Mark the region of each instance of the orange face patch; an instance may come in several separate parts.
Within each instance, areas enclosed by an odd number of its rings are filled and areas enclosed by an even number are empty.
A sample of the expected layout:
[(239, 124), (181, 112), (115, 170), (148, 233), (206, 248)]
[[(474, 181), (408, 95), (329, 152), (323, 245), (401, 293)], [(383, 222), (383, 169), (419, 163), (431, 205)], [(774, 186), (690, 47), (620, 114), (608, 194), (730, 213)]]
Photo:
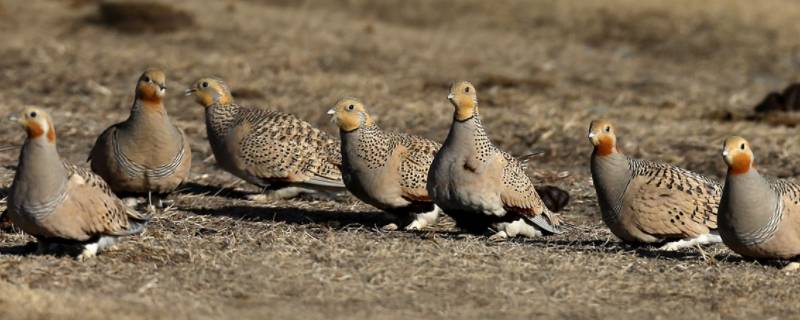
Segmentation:
[(615, 146), (614, 142), (610, 136), (606, 135), (601, 135), (598, 139), (598, 143), (596, 147), (596, 154), (600, 156), (605, 156), (609, 155), (615, 151)]
[(162, 98), (158, 96), (157, 90), (157, 86), (148, 84), (144, 84), (139, 87), (139, 98), (146, 102), (150, 102), (158, 106), (160, 106)]
[(48, 129), (47, 138), (50, 143), (55, 142), (56, 138), (56, 133), (54, 127), (52, 123), (48, 122)]
[(27, 135), (31, 138), (37, 138), (43, 135), (44, 133), (44, 129), (37, 122), (28, 120), (25, 127), (26, 129)]
[(456, 111), (457, 119), (462, 121), (470, 118), (474, 115), (475, 104), (474, 100), (470, 97), (465, 95), (456, 97), (455, 101), (457, 106)]
[(734, 155), (728, 170), (729, 174), (736, 175), (746, 173), (751, 169), (752, 159), (750, 155), (742, 152), (739, 152)]

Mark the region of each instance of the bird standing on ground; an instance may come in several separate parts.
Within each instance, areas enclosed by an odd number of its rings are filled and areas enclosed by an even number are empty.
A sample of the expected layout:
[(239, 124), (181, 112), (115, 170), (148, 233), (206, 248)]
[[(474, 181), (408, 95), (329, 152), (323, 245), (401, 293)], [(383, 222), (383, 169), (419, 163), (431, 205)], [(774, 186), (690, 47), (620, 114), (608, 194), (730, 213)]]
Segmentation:
[(590, 164), (592, 176), (603, 220), (615, 236), (626, 242), (637, 243), (659, 243), (671, 240), (660, 248), (670, 251), (701, 244), (720, 243), (721, 239), (717, 233), (717, 211), (722, 189), (716, 181), (690, 171), (663, 163), (629, 158), (618, 150), (616, 143), (616, 137), (613, 125), (606, 120), (596, 120), (591, 122), (589, 130), (589, 140), (594, 146)]
[(191, 154), (189, 142), (183, 131), (171, 122), (163, 103), (163, 99), (166, 92), (166, 81), (164, 72), (157, 69), (148, 69), (138, 79), (134, 101), (127, 120), (109, 127), (98, 137), (88, 159), (91, 163), (92, 170), (104, 179), (115, 193), (151, 193), (163, 194), (173, 191), (188, 178), (191, 162)]
[(491, 226), (497, 231), (491, 238), (499, 240), (519, 235), (530, 237), (559, 233), (561, 224), (557, 216), (547, 209), (536, 192), (533, 183), (525, 173), (521, 163), (509, 154), (500, 150), (491, 143), (483, 128), (478, 111), (478, 101), (474, 86), (468, 82), (459, 82), (452, 86), (448, 97), (455, 108), (454, 117), (448, 136), (441, 149), (436, 155), (429, 172), (427, 189), (433, 200), (443, 211), (454, 219), (459, 227), (472, 232), (484, 233)]
[[(775, 259), (790, 259), (800, 255), (800, 184), (782, 179), (766, 178), (760, 175), (754, 165), (754, 156), (749, 143), (741, 137), (730, 137), (724, 142), (722, 156), (728, 168), (719, 209), (719, 232), (724, 243), (735, 252), (745, 257)], [(786, 267), (796, 269), (800, 266), (795, 262)]]
[(82, 260), (95, 256), (98, 251), (114, 244), (122, 237), (138, 234), (144, 230), (148, 217), (126, 206), (117, 198), (103, 179), (90, 171), (61, 160), (56, 147), (56, 134), (53, 123), (48, 114), (36, 108), (29, 108), (16, 119), (26, 129), (27, 137), (21, 151), (16, 174), (9, 193), (8, 204), (8, 214), (15, 226), (38, 239), (39, 254), (48, 252), (51, 244), (75, 245), (82, 248), (78, 258)]
[(207, 135), (215, 158), (220, 167), (242, 179), (272, 192), (270, 196), (276, 198), (290, 198), (303, 192), (324, 191), (345, 191), (345, 186), (341, 179), (341, 158), (339, 143), (329, 135), (292, 115), (272, 110), (241, 106), (235, 103), (227, 85), (220, 80), (209, 78), (204, 78), (197, 81), (186, 91), (187, 95), (193, 95), (198, 103), (205, 107)]
[(348, 190), (359, 199), (395, 216), (403, 227), (408, 230), (418, 230), (435, 223), (441, 210), (433, 203), (426, 189), (428, 170), (440, 145), (430, 140), (410, 135), (384, 131), (375, 124), (361, 101), (351, 98), (346, 98), (338, 101), (328, 113), (340, 129), (343, 180)]

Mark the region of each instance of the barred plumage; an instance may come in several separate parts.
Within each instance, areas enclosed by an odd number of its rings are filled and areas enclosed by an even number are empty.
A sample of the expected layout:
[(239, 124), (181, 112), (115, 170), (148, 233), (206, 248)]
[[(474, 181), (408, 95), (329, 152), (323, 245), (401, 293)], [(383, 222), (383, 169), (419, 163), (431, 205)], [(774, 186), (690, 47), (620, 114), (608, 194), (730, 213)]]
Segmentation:
[(218, 164), (224, 169), (249, 182), (268, 189), (278, 189), (289, 186), (299, 187), (314, 190), (336, 191), (345, 190), (340, 171), (341, 161), (338, 142), (327, 134), (292, 115), (276, 111), (238, 105), (234, 101), (227, 86), (218, 79), (204, 78), (196, 82), (187, 92), (195, 95), (197, 101), (206, 108), (206, 126), (209, 141)]
[(589, 137), (594, 146), (591, 161), (591, 171), (603, 220), (613, 234), (624, 241), (638, 243), (656, 243), (673, 240), (661, 248), (667, 250), (674, 250), (699, 244), (722, 241), (714, 233), (717, 228), (717, 212), (722, 190), (719, 184), (712, 179), (690, 171), (664, 163), (629, 158), (617, 150), (615, 133), (611, 124), (603, 120), (594, 120), (590, 126)]
[(441, 149), (436, 155), (429, 172), (427, 189), (436, 204), (446, 213), (455, 219), (459, 227), (474, 232), (486, 232), (490, 226), (499, 231), (492, 237), (499, 239), (519, 235), (534, 237), (544, 234), (559, 233), (560, 220), (546, 208), (536, 192), (533, 183), (525, 173), (523, 165), (518, 160), (494, 146), (486, 134), (480, 120), (475, 89), (469, 82), (459, 82), (451, 87), (449, 99), (455, 107), (454, 119), (447, 138)]
[(349, 191), (364, 202), (393, 214), (406, 229), (420, 229), (436, 221), (439, 210), (433, 203), (426, 190), (428, 170), (440, 145), (430, 140), (415, 136), (381, 130), (372, 120), (361, 101), (351, 98), (346, 98), (338, 101), (329, 113), (340, 129), (343, 179)]

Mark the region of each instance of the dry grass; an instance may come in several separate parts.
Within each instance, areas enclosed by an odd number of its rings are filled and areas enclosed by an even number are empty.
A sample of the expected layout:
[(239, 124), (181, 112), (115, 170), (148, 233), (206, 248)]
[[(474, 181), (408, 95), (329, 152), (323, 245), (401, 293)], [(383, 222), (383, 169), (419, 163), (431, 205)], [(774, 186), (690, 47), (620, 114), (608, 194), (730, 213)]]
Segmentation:
[[(671, 253), (621, 245), (601, 226), (587, 167), (590, 148), (585, 136), (589, 120), (602, 116), (618, 123), (623, 150), (635, 156), (663, 160), (717, 177), (724, 173), (718, 150), (723, 137), (734, 133), (750, 138), (763, 171), (783, 177), (800, 174), (795, 160), (800, 151), (794, 128), (745, 120), (764, 95), (800, 79), (799, 4), (787, 0), (638, 1), (628, 0), (578, 1), (365, 1), (202, 1), (171, 4), (193, 16), (196, 26), (167, 33), (119, 32), (88, 21), (97, 13), (96, 5), (69, 5), (54, 1), (2, 2), (7, 13), (0, 21), (4, 42), (0, 53), (0, 111), (17, 111), (27, 104), (48, 108), (56, 119), (62, 157), (82, 162), (99, 131), (127, 115), (134, 80), (147, 65), (168, 70), (168, 110), (191, 137), (195, 162), (191, 184), (175, 195), (176, 205), (159, 216), (145, 234), (86, 264), (62, 257), (28, 255), (30, 238), (20, 234), (0, 234), (0, 319), (85, 318), (245, 318), (458, 318), (710, 318), (793, 317), (800, 309), (796, 302), (797, 276), (782, 273), (777, 264), (742, 260), (721, 246)], [(333, 133), (324, 113), (341, 95), (361, 97), (383, 126), (443, 140), (453, 111), (445, 99), (448, 82), (466, 78), (477, 84), (485, 123), (494, 142), (516, 154), (545, 149), (548, 155), (534, 160), (530, 175), (569, 190), (573, 199), (564, 216), (581, 227), (567, 236), (494, 244), (483, 237), (461, 236), (446, 222), (430, 233), (380, 232), (385, 216), (347, 196), (335, 201), (306, 199), (258, 205), (242, 200), (242, 192), (253, 190), (212, 166), (200, 108), (179, 93), (192, 81), (207, 74), (226, 78), (243, 103), (263, 105), (294, 113)], [(9, 186), (17, 154), (3, 150), (0, 154), (0, 187)], [(20, 143), (23, 133), (11, 124), (0, 124), (0, 145)]]

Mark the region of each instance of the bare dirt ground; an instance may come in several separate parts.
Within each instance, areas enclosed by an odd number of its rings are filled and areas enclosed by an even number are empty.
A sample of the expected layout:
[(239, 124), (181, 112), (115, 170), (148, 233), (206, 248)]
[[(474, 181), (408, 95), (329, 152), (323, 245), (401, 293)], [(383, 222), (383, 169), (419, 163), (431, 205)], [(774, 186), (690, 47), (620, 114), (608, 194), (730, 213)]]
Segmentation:
[[(665, 161), (718, 177), (725, 173), (719, 154), (722, 138), (735, 133), (751, 139), (762, 171), (784, 177), (798, 175), (796, 128), (745, 119), (765, 94), (800, 78), (800, 3), (787, 0), (638, 1), (630, 0), (499, 1), (356, 0), (190, 1), (172, 4), (193, 18), (177, 23), (127, 24), (122, 31), (104, 24), (93, 1), (0, 1), (0, 111), (5, 114), (32, 104), (50, 110), (56, 120), (62, 157), (83, 162), (96, 136), (108, 125), (126, 118), (135, 80), (146, 66), (160, 66), (168, 72), (168, 110), (193, 140), (192, 183), (173, 196), (175, 206), (158, 215), (145, 234), (85, 264), (66, 257), (31, 256), (30, 236), (0, 233), (0, 319), (275, 318), (467, 318), (619, 318), (648, 319), (794, 318), (800, 310), (797, 300), (800, 275), (780, 271), (781, 264), (741, 260), (721, 245), (672, 253), (621, 245), (601, 224), (588, 169), (590, 147), (585, 135), (590, 120), (601, 116), (617, 122), (623, 150), (634, 156)], [(382, 232), (383, 214), (346, 196), (336, 200), (303, 199), (264, 204), (248, 203), (241, 195), (253, 189), (215, 168), (205, 136), (202, 109), (180, 93), (192, 80), (209, 74), (227, 79), (241, 102), (289, 111), (334, 134), (324, 112), (342, 95), (363, 98), (382, 126), (444, 140), (453, 110), (445, 99), (449, 82), (465, 78), (477, 84), (485, 123), (494, 142), (517, 155), (537, 148), (548, 152), (530, 166), (531, 177), (569, 190), (573, 198), (563, 217), (581, 227), (560, 237), (493, 244), (484, 237), (462, 236), (446, 221), (429, 232)], [(0, 200), (11, 181), (18, 151), (0, 151)], [(12, 123), (0, 124), (0, 144), (22, 143), (23, 133)]]

